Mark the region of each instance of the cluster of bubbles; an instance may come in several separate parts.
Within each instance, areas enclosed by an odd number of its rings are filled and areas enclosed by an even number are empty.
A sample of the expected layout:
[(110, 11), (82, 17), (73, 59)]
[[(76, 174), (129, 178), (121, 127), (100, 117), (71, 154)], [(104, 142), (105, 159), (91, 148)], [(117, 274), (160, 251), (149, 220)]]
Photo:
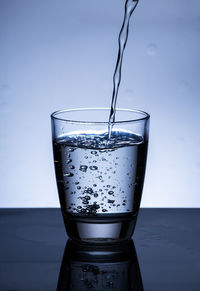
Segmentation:
[[(66, 164), (62, 167), (63, 171), (63, 180), (65, 193), (68, 202), (67, 210), (72, 213), (92, 215), (99, 213), (105, 213), (110, 211), (108, 210), (116, 206), (116, 208), (123, 207), (125, 211), (129, 211), (129, 209), (125, 209), (127, 202), (123, 189), (116, 189), (116, 181), (112, 180), (116, 172), (114, 168), (118, 166), (120, 160), (117, 155), (112, 156), (112, 152), (123, 146), (140, 144), (143, 139), (133, 134), (123, 135), (119, 132), (112, 132), (111, 138), (109, 141), (109, 149), (105, 134), (96, 136), (84, 134), (69, 136), (63, 141), (56, 142), (62, 154), (62, 164)], [(116, 202), (116, 190), (121, 193), (122, 203)], [(80, 151), (77, 157), (75, 159), (75, 152), (77, 149), (82, 150), (80, 159)], [(69, 194), (73, 195), (76, 194), (76, 198), (69, 198)], [(87, 181), (87, 184), (91, 184), (91, 186), (86, 186), (82, 181)], [(82, 161), (82, 163), (78, 165), (76, 163), (76, 159), (78, 162)], [(104, 183), (110, 179), (110, 184)]]

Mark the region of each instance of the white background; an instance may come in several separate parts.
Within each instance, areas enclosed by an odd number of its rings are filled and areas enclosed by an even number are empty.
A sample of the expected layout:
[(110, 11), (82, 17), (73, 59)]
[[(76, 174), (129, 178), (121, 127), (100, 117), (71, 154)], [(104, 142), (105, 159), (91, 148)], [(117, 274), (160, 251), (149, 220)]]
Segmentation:
[[(112, 89), (112, 78), (117, 55), (117, 39), (124, 12), (124, 0), (61, 0), (57, 1), (47, 0), (18, 0), (14, 1), (0, 0), (0, 7), (0, 141), (1, 178), (0, 189), (0, 207), (54, 207), (59, 205), (54, 172), (51, 143), (50, 113), (58, 109), (91, 106), (110, 106)], [(122, 80), (118, 101), (118, 107), (143, 109), (151, 114), (150, 142), (146, 178), (142, 201), (142, 207), (200, 207), (200, 136), (199, 132), (200, 118), (199, 110), (200, 106), (200, 56), (200, 2), (196, 0), (187, 1), (183, 0), (141, 0), (138, 5), (131, 20), (129, 38), (124, 56)]]

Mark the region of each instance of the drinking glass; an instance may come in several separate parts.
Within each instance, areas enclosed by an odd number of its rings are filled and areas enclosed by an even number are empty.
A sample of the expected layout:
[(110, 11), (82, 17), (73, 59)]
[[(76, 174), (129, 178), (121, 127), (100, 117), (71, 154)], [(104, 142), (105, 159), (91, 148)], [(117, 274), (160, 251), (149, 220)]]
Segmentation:
[[(107, 120), (109, 115), (110, 108), (82, 108), (80, 109), (71, 109), (54, 112), (51, 116), (52, 126), (52, 133), (54, 157), (55, 168), (60, 204), (66, 231), (70, 238), (83, 243), (87, 242), (104, 244), (111, 243), (118, 243), (125, 240), (130, 239), (134, 231), (140, 205), (144, 179), (146, 163), (148, 141), (149, 125), (149, 114), (139, 110), (121, 109), (116, 109), (116, 119), (110, 128)], [(112, 130), (109, 138), (108, 128)]]

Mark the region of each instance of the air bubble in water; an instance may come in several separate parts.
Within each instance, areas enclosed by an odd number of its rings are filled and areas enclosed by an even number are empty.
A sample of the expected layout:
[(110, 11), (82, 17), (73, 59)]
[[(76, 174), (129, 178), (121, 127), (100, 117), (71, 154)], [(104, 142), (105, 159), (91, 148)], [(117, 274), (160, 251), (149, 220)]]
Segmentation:
[(110, 195), (114, 194), (114, 191), (108, 191), (109, 196)]
[(66, 163), (68, 164), (72, 162), (72, 160), (71, 159), (67, 159)]
[(87, 171), (88, 166), (84, 165), (81, 165), (79, 169), (80, 171), (85, 172)]
[(89, 200), (91, 199), (91, 197), (87, 195), (88, 196), (83, 197), (84, 199)]
[(73, 152), (75, 150), (72, 148), (67, 149), (70, 151), (68, 152)]
[(71, 173), (67, 173), (62, 176), (66, 177), (71, 177), (75, 174)]
[(85, 192), (91, 194), (93, 193), (93, 189), (92, 188), (88, 188)]
[(71, 164), (70, 169), (75, 169), (75, 167), (76, 166), (72, 165)]
[(90, 166), (90, 168), (89, 166), (90, 170), (97, 170), (99, 168), (96, 166)]

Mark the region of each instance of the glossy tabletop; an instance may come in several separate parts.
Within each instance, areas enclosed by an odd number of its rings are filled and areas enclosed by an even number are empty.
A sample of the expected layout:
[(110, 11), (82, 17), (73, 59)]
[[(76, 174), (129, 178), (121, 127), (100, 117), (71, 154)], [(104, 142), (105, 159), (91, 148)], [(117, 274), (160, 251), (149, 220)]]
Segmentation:
[[(68, 245), (65, 251), (67, 239), (60, 209), (0, 209), (0, 291), (46, 291), (55, 290), (59, 286), (59, 290), (76, 291), (94, 290), (98, 291), (105, 290), (164, 291), (200, 291), (200, 209), (141, 209), (133, 239), (135, 247), (131, 252), (134, 259), (127, 259), (128, 254), (126, 250), (125, 259), (101, 261), (102, 256), (98, 254), (97, 262), (93, 263), (93, 270), (88, 262), (88, 258), (84, 256), (83, 251), (78, 251), (75, 257), (68, 260), (73, 251)], [(126, 275), (128, 269), (131, 264), (131, 272)], [(101, 284), (97, 282), (98, 278), (103, 280)], [(132, 283), (125, 282), (131, 278)], [(134, 283), (134, 279), (140, 283)]]

